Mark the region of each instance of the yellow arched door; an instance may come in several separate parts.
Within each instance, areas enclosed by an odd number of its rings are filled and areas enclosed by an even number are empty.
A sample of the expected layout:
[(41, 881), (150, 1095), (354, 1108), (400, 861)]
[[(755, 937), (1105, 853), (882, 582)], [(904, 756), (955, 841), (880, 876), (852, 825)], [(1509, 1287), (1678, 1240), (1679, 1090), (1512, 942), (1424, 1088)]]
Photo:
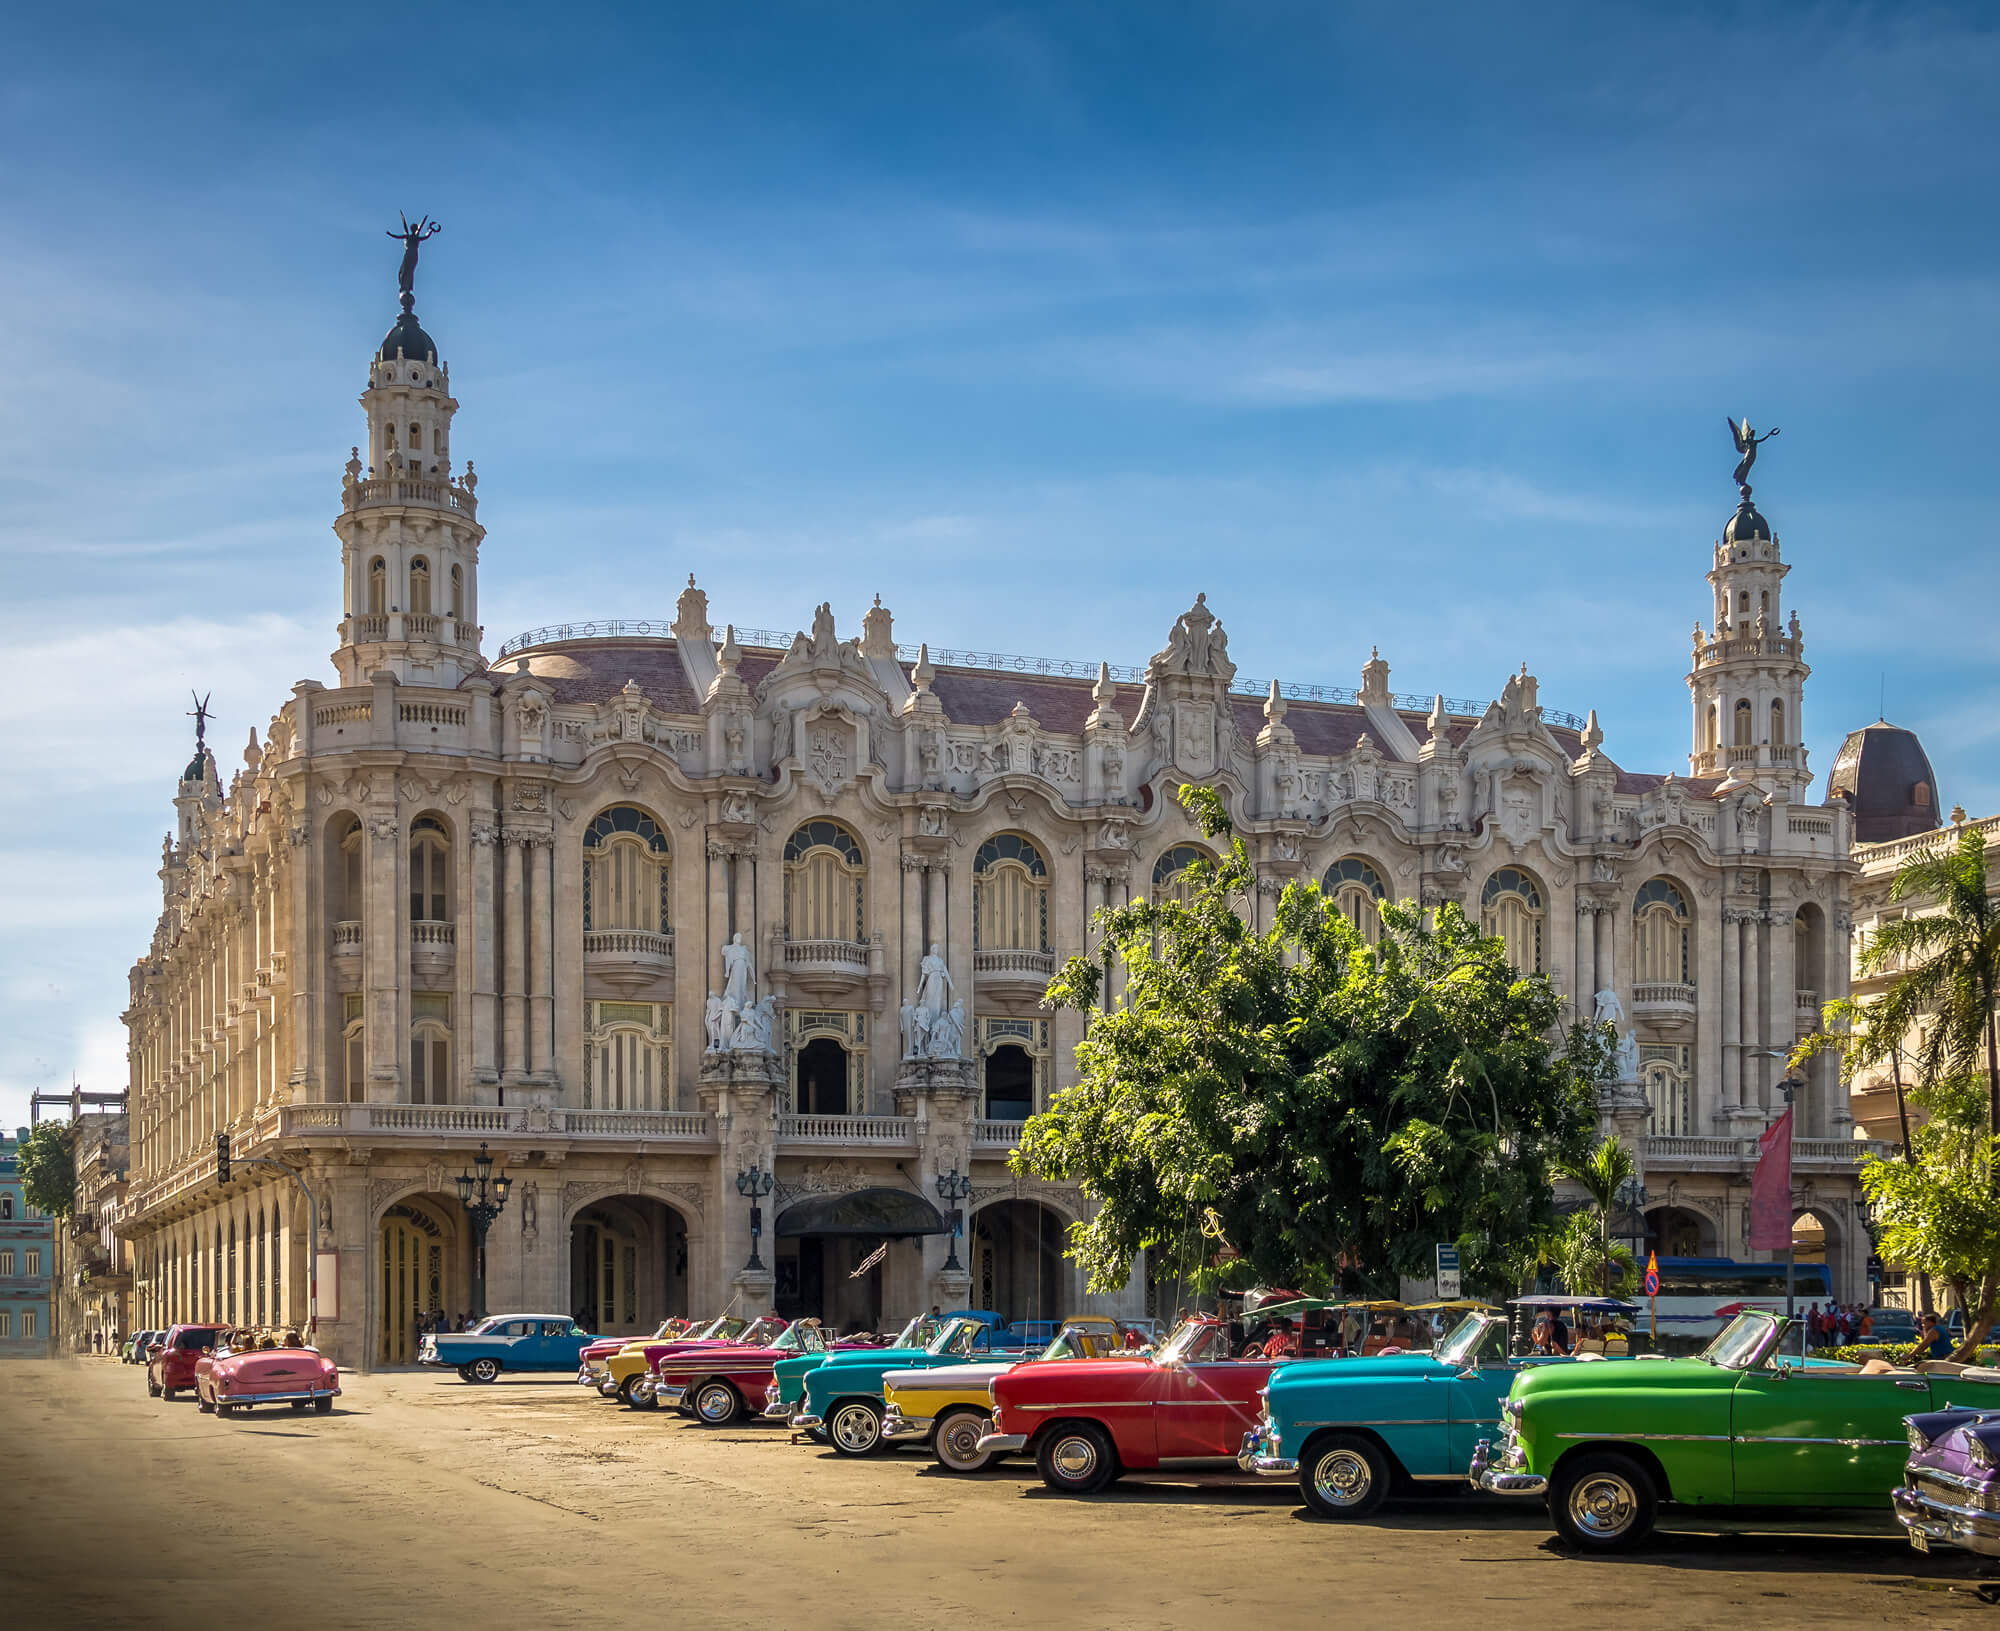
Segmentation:
[(396, 1206), (385, 1216), (381, 1225), (379, 1304), (380, 1311), (379, 1364), (392, 1365), (415, 1363), (420, 1337), (420, 1317), (443, 1314), (448, 1308), (445, 1238), (437, 1223), (414, 1207)]

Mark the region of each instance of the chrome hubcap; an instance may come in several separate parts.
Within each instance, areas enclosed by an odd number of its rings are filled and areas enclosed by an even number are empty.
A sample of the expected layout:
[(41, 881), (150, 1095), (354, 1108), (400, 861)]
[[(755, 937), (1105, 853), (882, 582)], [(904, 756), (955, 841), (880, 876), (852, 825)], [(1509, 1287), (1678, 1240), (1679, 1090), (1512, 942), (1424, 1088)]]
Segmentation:
[(832, 1424), (833, 1435), (842, 1448), (854, 1451), (863, 1451), (873, 1447), (879, 1436), (878, 1424), (872, 1411), (863, 1405), (846, 1406), (837, 1413)]
[(1052, 1466), (1063, 1479), (1074, 1482), (1084, 1481), (1094, 1473), (1098, 1464), (1098, 1453), (1094, 1443), (1082, 1437), (1065, 1437), (1054, 1446), (1050, 1458)]
[(704, 1420), (714, 1422), (727, 1419), (734, 1411), (734, 1398), (726, 1387), (712, 1386), (702, 1391), (697, 1403), (697, 1409)]
[(986, 1418), (960, 1414), (950, 1419), (938, 1436), (937, 1445), (939, 1456), (948, 1466), (959, 1467), (974, 1464), (982, 1459), (977, 1447), (978, 1440), (990, 1429)]
[(1625, 1478), (1612, 1473), (1597, 1473), (1579, 1482), (1571, 1492), (1568, 1504), (1569, 1514), (1578, 1531), (1596, 1538), (1613, 1538), (1624, 1533), (1634, 1522), (1638, 1504), (1637, 1492)]
[(1355, 1505), (1367, 1496), (1372, 1486), (1372, 1472), (1366, 1460), (1354, 1451), (1341, 1448), (1320, 1458), (1314, 1469), (1314, 1487), (1317, 1494), (1330, 1505), (1344, 1507)]

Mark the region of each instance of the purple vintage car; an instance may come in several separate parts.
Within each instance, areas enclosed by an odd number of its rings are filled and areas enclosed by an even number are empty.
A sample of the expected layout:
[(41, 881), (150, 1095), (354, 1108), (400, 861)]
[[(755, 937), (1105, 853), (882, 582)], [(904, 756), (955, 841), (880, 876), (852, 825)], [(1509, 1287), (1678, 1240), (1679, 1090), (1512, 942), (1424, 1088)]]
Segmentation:
[(1904, 1418), (1911, 1450), (1904, 1483), (1892, 1492), (1893, 1506), (1915, 1549), (1927, 1553), (1933, 1544), (1950, 1545), (1988, 1556), (2000, 1556), (2000, 1412), (1950, 1408)]

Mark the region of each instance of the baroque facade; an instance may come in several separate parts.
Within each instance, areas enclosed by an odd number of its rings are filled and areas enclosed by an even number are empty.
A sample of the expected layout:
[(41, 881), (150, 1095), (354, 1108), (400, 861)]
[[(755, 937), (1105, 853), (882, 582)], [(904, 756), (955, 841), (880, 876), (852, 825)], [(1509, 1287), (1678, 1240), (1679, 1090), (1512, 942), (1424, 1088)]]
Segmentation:
[[(1320, 880), (1367, 933), (1383, 896), (1457, 901), (1625, 1037), (1604, 1115), (1642, 1151), (1650, 1228), (1668, 1248), (1743, 1254), (1752, 1141), (1780, 1109), (1776, 1058), (1846, 984), (1851, 818), (1845, 803), (1806, 803), (1803, 633), (1782, 605), (1779, 542), (1746, 497), (1707, 559), (1714, 625), (1694, 637), (1690, 775), (1630, 773), (1611, 760), (1596, 722), (1545, 711), (1525, 665), (1488, 704), (1397, 694), (1378, 655), (1352, 691), (1247, 681), (1201, 596), (1142, 670), (910, 649), (879, 599), (844, 638), (829, 603), (796, 635), (721, 625), (691, 576), (673, 617), (541, 629), (483, 655), (477, 476), (453, 465), (451, 376), (408, 306), (368, 365), (367, 447), (348, 460), (336, 522), (344, 596), (333, 687), (302, 681), (226, 780), (203, 745), (180, 780), (156, 936), (130, 976), (132, 1186), (121, 1228), (134, 1243), (138, 1322), (301, 1319), (316, 1240), (321, 1345), (350, 1365), (407, 1361), (420, 1314), (468, 1307), (474, 1248), (453, 1181), (483, 1144), (512, 1184), (485, 1246), (489, 1306), (573, 1311), (598, 1329), (634, 1331), (669, 1313), (755, 1305), (873, 1324), (932, 1302), (1050, 1318), (1086, 1305), (1060, 1237), (1083, 1197), (1007, 1171), (1020, 1122), (1065, 1083), (1082, 1020), (1038, 1005), (1063, 957), (1094, 950), (1094, 910), (1144, 891), (1170, 891), (1203, 843), (1172, 794), (1186, 780), (1220, 787), (1257, 866), (1260, 921), (1289, 881)], [(1855, 1141), (1836, 1072), (1817, 1066), (1801, 1098), (1803, 1198), (1852, 1272)], [(269, 1168), (215, 1184), (215, 1133), (228, 1130), (236, 1153), (279, 1159), (304, 1175), (315, 1204)], [(1142, 1277), (1097, 1306), (1137, 1316), (1149, 1295)]]

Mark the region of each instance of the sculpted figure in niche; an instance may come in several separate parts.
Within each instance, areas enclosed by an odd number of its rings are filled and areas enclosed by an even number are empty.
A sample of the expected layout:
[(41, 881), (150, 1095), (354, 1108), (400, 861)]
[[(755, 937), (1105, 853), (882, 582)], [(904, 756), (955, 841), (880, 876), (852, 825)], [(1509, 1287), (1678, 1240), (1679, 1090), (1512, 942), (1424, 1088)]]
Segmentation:
[(755, 974), (750, 950), (743, 942), (743, 935), (738, 931), (722, 951), (725, 973), (724, 999), (741, 1010), (749, 1006), (755, 982)]
[(736, 1051), (772, 1052), (772, 1039), (775, 1023), (775, 999), (768, 997), (743, 1010), (737, 1018), (730, 1045)]
[(724, 797), (720, 817), (724, 823), (747, 824), (753, 820), (753, 811), (749, 794), (740, 792), (733, 792)]
[(929, 1028), (926, 1017), (914, 1002), (906, 1001), (901, 1005), (900, 1016), (904, 1059), (916, 1059), (924, 1055), (929, 1033)]
[(707, 996), (704, 1013), (704, 1022), (708, 1052), (722, 1051), (727, 1045), (730, 1027), (725, 1003), (722, 996), (711, 990)]
[(1593, 1023), (1617, 1025), (1625, 1018), (1622, 1004), (1615, 989), (1607, 988), (1595, 992)]
[(933, 1028), (936, 1023), (936, 1016), (943, 1013), (950, 999), (954, 984), (939, 944), (933, 943), (927, 956), (922, 959), (916, 1001), (918, 1007)]
[(1616, 1056), (1616, 1080), (1622, 1083), (1636, 1083), (1639, 1078), (1639, 1048), (1634, 1031), (1628, 1029), (1619, 1043)]
[(725, 732), (725, 750), (730, 773), (743, 774), (747, 767), (746, 748), (746, 734), (742, 723), (738, 721), (731, 724)]
[(962, 1002), (954, 1002), (948, 1011), (937, 1016), (933, 1021), (928, 1040), (927, 1053), (930, 1058), (955, 1060), (961, 1057), (964, 1026), (964, 1007)]

